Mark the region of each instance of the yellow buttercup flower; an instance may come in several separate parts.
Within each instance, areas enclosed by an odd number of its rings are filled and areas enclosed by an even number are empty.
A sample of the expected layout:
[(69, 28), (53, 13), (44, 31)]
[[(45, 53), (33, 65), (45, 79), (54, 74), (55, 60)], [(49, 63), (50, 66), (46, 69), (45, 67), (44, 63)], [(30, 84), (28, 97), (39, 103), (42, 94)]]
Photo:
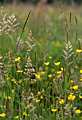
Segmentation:
[(25, 112), (23, 112), (23, 116), (27, 117), (29, 115)]
[(63, 69), (65, 68), (61, 67), (61, 71), (65, 70)]
[(75, 112), (76, 114), (80, 114), (81, 112), (81, 110), (80, 109), (76, 109)]
[(52, 74), (50, 74), (49, 73), (48, 78), (52, 78)]
[(43, 96), (41, 95), (40, 99), (43, 99)]
[(10, 100), (11, 100), (11, 96), (8, 96), (7, 99)]
[(60, 99), (59, 102), (59, 104), (63, 105), (65, 101), (63, 100), (65, 99)]
[(41, 95), (41, 93), (42, 92), (38, 91), (37, 95)]
[(14, 84), (18, 84), (17, 83), (15, 79), (11, 79), (11, 80)]
[(4, 113), (0, 113), (0, 117), (6, 117), (6, 114)]
[(82, 70), (80, 70), (80, 74), (82, 74)]
[(76, 97), (73, 93), (70, 93), (68, 96), (68, 100), (70, 101), (74, 101)]
[(49, 64), (49, 62), (45, 62), (44, 65), (48, 66)]
[(42, 76), (38, 73), (36, 74), (35, 75), (36, 79), (40, 79), (41, 77)]
[(82, 49), (78, 49), (77, 48), (76, 53), (82, 53)]
[(36, 103), (39, 103), (40, 101), (40, 99), (36, 99)]
[(57, 74), (61, 74), (63, 72), (61, 71), (57, 71)]
[(52, 108), (51, 111), (53, 112), (57, 112), (59, 110), (55, 108)]
[(45, 71), (41, 71), (40, 74), (43, 75), (45, 74)]
[(19, 119), (19, 116), (15, 116), (14, 119)]
[(49, 59), (52, 59), (52, 56), (49, 56)]
[(82, 81), (82, 78), (80, 78), (80, 81)]
[(60, 62), (55, 62), (54, 64), (57, 66), (61, 65), (60, 64)]
[(22, 58), (18, 57), (16, 59), (15, 57), (15, 62), (20, 62), (20, 59)]
[(72, 85), (72, 89), (76, 91), (78, 90), (78, 85), (74, 85), (73, 87)]
[(20, 70), (17, 70), (17, 73), (22, 73), (24, 71)]
[(82, 95), (79, 95), (79, 98), (82, 99)]
[(74, 80), (70, 80), (70, 83), (74, 83)]

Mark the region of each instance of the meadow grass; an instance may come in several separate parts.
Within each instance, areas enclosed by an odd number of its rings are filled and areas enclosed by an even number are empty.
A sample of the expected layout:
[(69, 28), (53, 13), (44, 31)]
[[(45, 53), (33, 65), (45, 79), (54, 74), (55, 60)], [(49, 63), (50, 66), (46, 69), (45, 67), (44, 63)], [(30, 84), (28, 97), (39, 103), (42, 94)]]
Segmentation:
[[(82, 20), (81, 11), (81, 7), (75, 6), (69, 7), (71, 6), (62, 6), (64, 5), (58, 6), (44, 6), (40, 5), (35, 7), (36, 6), (22, 6), (24, 5), (16, 6), (10, 6), (9, 5), (2, 7), (1, 5), (0, 23), (0, 120), (82, 120), (82, 91), (81, 93), (82, 87), (82, 60), (81, 56), (82, 52), (81, 42), (82, 44), (81, 35), (81, 28)], [(28, 14), (31, 9), (31, 15)]]

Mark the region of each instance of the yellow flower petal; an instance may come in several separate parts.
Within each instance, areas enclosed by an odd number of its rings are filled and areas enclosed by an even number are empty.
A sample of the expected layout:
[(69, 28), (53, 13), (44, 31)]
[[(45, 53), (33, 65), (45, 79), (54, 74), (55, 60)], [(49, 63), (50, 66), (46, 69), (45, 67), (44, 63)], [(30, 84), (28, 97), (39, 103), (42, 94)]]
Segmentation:
[(80, 70), (80, 74), (82, 74), (82, 70)]
[(80, 109), (76, 109), (75, 112), (76, 114), (80, 114), (81, 112), (81, 110)]
[(44, 65), (48, 66), (49, 64), (49, 62), (45, 62)]
[(57, 66), (61, 65), (60, 64), (60, 62), (55, 62), (54, 64)]
[(78, 49), (77, 48), (76, 53), (81, 53), (82, 51), (82, 49)]
[(27, 117), (29, 115), (25, 112), (23, 112), (23, 116)]
[(70, 93), (68, 96), (68, 100), (70, 101), (74, 101), (76, 97), (75, 95)]
[(60, 105), (64, 104), (64, 99), (60, 99), (59, 102), (59, 104), (62, 104)]
[(6, 114), (4, 113), (0, 113), (0, 117), (6, 117)]
[(74, 85), (73, 87), (72, 85), (72, 89), (76, 91), (78, 90), (78, 85)]
[(51, 111), (53, 112), (57, 112), (59, 110), (55, 108), (52, 108)]
[(79, 95), (79, 98), (82, 99), (82, 95)]
[(15, 57), (15, 62), (20, 62), (20, 59), (22, 58), (18, 57), (16, 59)]

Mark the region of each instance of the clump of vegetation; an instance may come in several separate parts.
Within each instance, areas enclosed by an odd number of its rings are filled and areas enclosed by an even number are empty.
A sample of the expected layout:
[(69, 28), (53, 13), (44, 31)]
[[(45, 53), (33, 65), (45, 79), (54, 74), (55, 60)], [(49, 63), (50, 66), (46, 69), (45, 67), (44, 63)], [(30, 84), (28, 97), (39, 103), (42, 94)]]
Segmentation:
[[(0, 119), (3, 120), (60, 120), (71, 120), (76, 119), (81, 120), (82, 118), (82, 91), (81, 93), (82, 87), (82, 70), (81, 61), (82, 49), (80, 45), (80, 41), (81, 42), (78, 38), (78, 33), (76, 28), (75, 33), (74, 39), (72, 35), (73, 30), (72, 27), (74, 21), (75, 27), (78, 23), (77, 16), (73, 17), (71, 13), (70, 12), (69, 18), (65, 17), (65, 25), (64, 29), (65, 33), (65, 40), (62, 41), (62, 48), (60, 48), (61, 52), (61, 54), (60, 55), (60, 51), (54, 52), (51, 56), (49, 50), (50, 52), (49, 44), (53, 45), (52, 43), (56, 44), (56, 50), (61, 45), (52, 41), (51, 42), (45, 39), (46, 41), (46, 46), (45, 44), (43, 48), (43, 42), (41, 41), (37, 41), (33, 35), (32, 31), (28, 29), (28, 32), (27, 37), (24, 36), (25, 30), (30, 14), (30, 11), (25, 21), (22, 31), (18, 37), (19, 38), (15, 40), (16, 45), (14, 46), (15, 48), (14, 52), (13, 49), (8, 49), (5, 53), (0, 55)], [(7, 16), (7, 22), (9, 19), (8, 18)], [(10, 34), (11, 32), (7, 33)], [(8, 37), (7, 34), (6, 37)], [(43, 35), (42, 38), (43, 40)]]

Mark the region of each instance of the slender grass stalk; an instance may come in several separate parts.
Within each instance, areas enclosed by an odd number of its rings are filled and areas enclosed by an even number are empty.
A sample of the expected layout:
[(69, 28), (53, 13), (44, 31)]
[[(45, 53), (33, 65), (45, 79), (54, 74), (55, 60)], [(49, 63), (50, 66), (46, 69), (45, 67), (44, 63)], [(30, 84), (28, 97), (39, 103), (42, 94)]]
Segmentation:
[(17, 43), (16, 48), (18, 48), (19, 44), (24, 32), (25, 28), (30, 16), (31, 12), (30, 10), (25, 21), (20, 35), (18, 38), (18, 39)]

